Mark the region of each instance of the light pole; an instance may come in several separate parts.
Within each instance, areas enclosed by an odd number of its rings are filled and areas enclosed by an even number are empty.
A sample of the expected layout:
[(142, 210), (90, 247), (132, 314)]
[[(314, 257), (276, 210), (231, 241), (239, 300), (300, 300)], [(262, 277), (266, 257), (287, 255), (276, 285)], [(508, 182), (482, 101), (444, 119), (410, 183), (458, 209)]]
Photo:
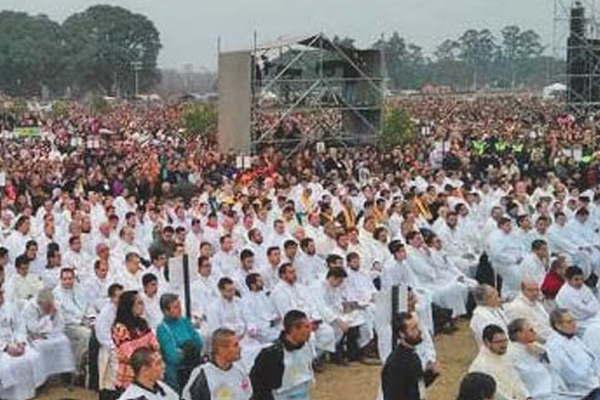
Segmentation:
[(141, 61), (132, 61), (131, 64), (134, 70), (135, 76), (135, 96), (137, 99), (139, 92), (138, 94), (139, 86), (139, 75), (138, 77), (139, 72), (142, 68), (143, 64)]

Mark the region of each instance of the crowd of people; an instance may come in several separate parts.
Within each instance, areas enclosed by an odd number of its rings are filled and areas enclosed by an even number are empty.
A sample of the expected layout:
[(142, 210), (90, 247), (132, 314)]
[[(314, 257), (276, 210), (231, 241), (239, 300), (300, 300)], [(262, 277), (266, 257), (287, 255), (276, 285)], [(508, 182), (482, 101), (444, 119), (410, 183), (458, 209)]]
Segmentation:
[[(600, 276), (600, 200), (597, 149), (592, 123), (564, 114), (557, 105), (532, 98), (501, 98), (401, 100), (395, 105), (409, 110), (420, 137), (413, 143), (384, 152), (374, 147), (305, 149), (287, 158), (271, 147), (256, 157), (248, 168), (239, 167), (234, 153), (219, 153), (208, 139), (186, 139), (180, 133), (182, 105), (119, 104), (98, 117), (74, 103), (65, 115), (26, 114), (0, 126), (7, 131), (15, 125), (37, 124), (42, 136), (18, 141), (2, 136), (0, 230), (0, 399), (29, 399), (51, 376), (69, 379), (98, 391), (102, 399), (309, 399), (314, 375), (332, 362), (342, 367), (353, 361), (383, 364), (380, 396), (385, 400), (424, 399), (423, 388), (440, 376), (433, 336), (454, 331), (458, 319), (467, 317), (480, 350), (461, 386), (459, 400), (508, 399), (600, 399), (600, 344), (593, 333), (600, 323), (597, 283)], [(190, 266), (189, 306), (181, 267), (186, 256)]]

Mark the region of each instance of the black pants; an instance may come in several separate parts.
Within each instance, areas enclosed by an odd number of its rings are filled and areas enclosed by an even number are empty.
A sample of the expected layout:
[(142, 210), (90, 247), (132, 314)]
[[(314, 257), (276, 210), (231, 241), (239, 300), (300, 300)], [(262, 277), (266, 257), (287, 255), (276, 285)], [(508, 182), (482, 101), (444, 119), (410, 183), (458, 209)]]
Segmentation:
[(100, 344), (97, 339), (95, 334), (95, 330), (92, 329), (92, 331), (89, 342), (88, 357), (88, 389), (97, 391), (99, 388), (99, 380), (98, 361), (98, 357), (100, 348)]

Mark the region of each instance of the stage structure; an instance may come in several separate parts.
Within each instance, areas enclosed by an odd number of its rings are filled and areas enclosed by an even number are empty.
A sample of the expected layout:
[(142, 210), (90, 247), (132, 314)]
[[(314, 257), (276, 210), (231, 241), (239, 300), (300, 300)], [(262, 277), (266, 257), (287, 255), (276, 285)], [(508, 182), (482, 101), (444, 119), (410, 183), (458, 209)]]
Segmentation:
[(253, 50), (219, 53), (219, 143), (221, 150), (234, 150), (248, 154), (254, 154), (271, 145), (287, 153), (292, 153), (312, 144), (323, 142), (329, 145), (356, 145), (374, 142), (381, 132), (383, 113), (383, 103), (384, 65), (382, 51), (370, 49), (365, 50), (343, 47), (321, 34), (293, 39), (280, 40), (274, 43), (254, 46)]
[(566, 60), (566, 74), (554, 74), (558, 79), (565, 82), (567, 86), (567, 107), (580, 116), (586, 115), (600, 108), (600, 30), (597, 0), (555, 0), (554, 7), (554, 30), (553, 37), (554, 57), (559, 59)]

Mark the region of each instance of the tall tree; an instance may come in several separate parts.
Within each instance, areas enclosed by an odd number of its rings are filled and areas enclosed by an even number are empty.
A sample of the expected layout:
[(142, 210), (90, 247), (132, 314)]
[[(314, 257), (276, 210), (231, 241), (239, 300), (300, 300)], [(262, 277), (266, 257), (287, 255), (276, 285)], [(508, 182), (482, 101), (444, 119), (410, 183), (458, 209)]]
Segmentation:
[(483, 71), (493, 61), (494, 57), (497, 53), (497, 47), (494, 36), (489, 29), (484, 29), (479, 31), (472, 29), (465, 32), (458, 40), (460, 47), (460, 53), (459, 57), (471, 68), (473, 75), (473, 88), (477, 89), (477, 81), (479, 73)]
[(70, 63), (69, 73), (80, 91), (97, 90), (107, 93), (119, 92), (129, 94), (134, 93), (135, 78), (134, 63), (141, 63), (139, 70), (139, 86), (142, 91), (155, 84), (160, 77), (157, 67), (157, 57), (161, 46), (159, 33), (153, 23), (143, 15), (133, 13), (121, 7), (98, 5), (89, 8), (83, 12), (70, 16), (63, 24)]
[(4, 91), (12, 95), (23, 96), (41, 95), (42, 84), (52, 89), (59, 87), (60, 72), (63, 67), (63, 39), (60, 25), (52, 21), (46, 15), (31, 16), (22, 12), (1, 11), (0, 16), (0, 91)]

